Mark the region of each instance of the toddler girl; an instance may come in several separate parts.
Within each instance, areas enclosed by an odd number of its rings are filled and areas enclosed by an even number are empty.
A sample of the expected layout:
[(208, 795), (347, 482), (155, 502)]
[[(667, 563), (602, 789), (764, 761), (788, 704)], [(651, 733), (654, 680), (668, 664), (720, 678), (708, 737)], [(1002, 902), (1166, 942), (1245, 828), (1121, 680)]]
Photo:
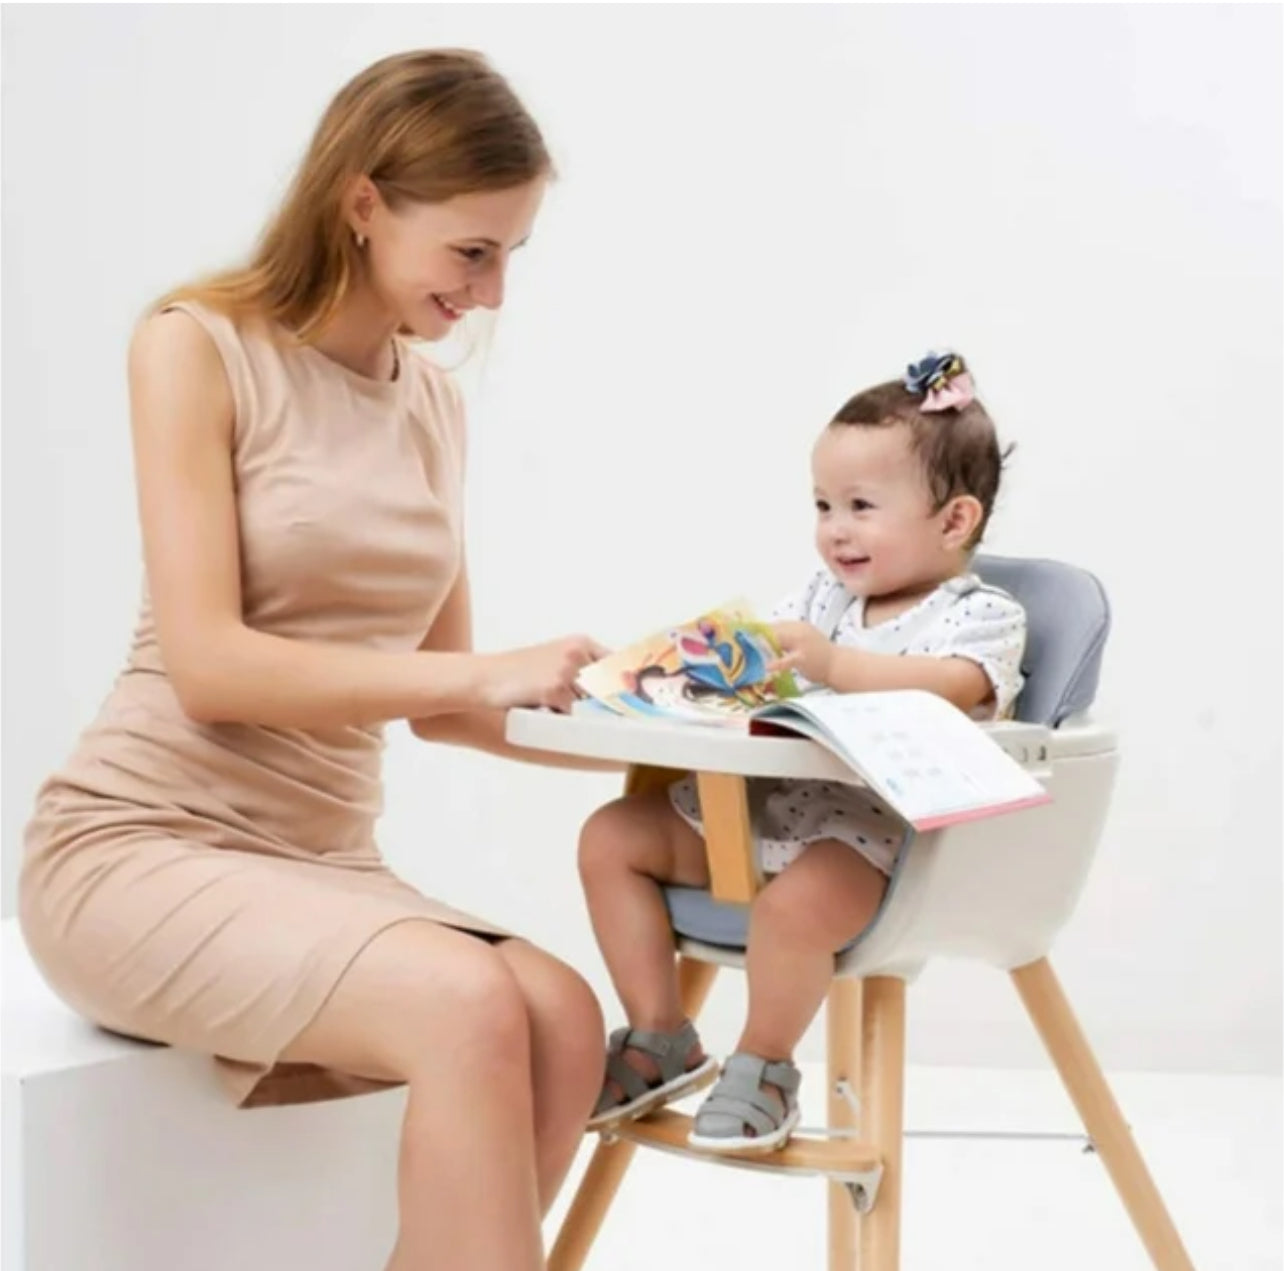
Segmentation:
[[(813, 781), (750, 780), (749, 799), (755, 843), (765, 884), (751, 904), (747, 948), (748, 1020), (720, 1075), (680, 1008), (672, 932), (662, 892), (665, 885), (707, 887), (709, 880), (696, 782), (689, 776), (660, 793), (619, 799), (592, 815), (583, 830), (578, 861), (594, 931), (629, 1024), (610, 1037), (604, 1087), (589, 1126), (598, 1129), (639, 1116), (719, 1078), (695, 1117), (690, 1144), (711, 1151), (769, 1150), (783, 1145), (797, 1124), (799, 1074), (791, 1055), (831, 985), (835, 954), (872, 922), (910, 829), (865, 787)], [(970, 560), (991, 515), (1005, 458), (961, 356), (931, 354), (898, 380), (860, 392), (843, 406), (815, 444), (812, 461), (821, 571), (771, 615), (784, 658), (808, 686), (841, 693), (912, 688), (936, 692), (978, 720), (1007, 717), (1022, 685), (1025, 618), (1019, 603), (970, 572)]]

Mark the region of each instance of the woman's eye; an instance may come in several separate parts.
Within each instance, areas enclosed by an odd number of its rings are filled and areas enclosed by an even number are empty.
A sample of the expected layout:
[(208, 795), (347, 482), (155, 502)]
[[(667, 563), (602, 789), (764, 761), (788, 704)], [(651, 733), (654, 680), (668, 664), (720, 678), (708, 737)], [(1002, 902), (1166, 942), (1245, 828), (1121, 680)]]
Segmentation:
[(458, 254), (470, 263), (478, 263), (486, 256), (486, 249), (482, 247), (473, 247), (469, 248), (456, 248)]

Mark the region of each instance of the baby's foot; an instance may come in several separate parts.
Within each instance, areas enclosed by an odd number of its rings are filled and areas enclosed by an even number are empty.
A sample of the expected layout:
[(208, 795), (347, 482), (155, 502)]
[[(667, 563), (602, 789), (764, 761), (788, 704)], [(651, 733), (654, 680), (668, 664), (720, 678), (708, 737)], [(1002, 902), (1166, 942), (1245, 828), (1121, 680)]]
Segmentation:
[[(625, 1062), (650, 1086), (656, 1084), (662, 1077), (660, 1065), (650, 1052), (630, 1042), (626, 1042), (620, 1053)], [(684, 1071), (690, 1071), (705, 1063), (707, 1056), (698, 1040), (688, 1053), (684, 1062)], [(608, 1076), (604, 1084), (603, 1093), (614, 1103), (622, 1101), (626, 1092), (620, 1083)]]
[(587, 1127), (593, 1129), (636, 1118), (705, 1085), (716, 1076), (717, 1062), (706, 1056), (691, 1021), (685, 1021), (677, 1031), (668, 1033), (626, 1028), (616, 1030), (611, 1036), (603, 1088)]
[(799, 1116), (797, 1097), (801, 1076), (791, 1060), (772, 1062), (739, 1051), (728, 1059), (719, 1080), (698, 1111), (688, 1141), (692, 1146), (715, 1152), (769, 1151), (784, 1145), (797, 1125)]

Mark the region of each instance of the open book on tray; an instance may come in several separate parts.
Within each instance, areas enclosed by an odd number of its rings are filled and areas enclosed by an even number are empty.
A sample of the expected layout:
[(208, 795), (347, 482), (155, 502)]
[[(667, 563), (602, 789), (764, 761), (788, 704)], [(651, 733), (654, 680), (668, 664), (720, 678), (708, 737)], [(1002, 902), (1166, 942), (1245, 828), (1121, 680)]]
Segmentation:
[(916, 829), (923, 831), (1046, 803), (1050, 797), (1039, 782), (1003, 751), (981, 726), (938, 695), (917, 690), (839, 694), (805, 689), (791, 672), (772, 670), (780, 651), (769, 626), (756, 620), (747, 606), (733, 604), (658, 634), (583, 669), (578, 681), (584, 697), (575, 712), (601, 712), (628, 718), (677, 721), (734, 728), (757, 734), (798, 733), (826, 747)]

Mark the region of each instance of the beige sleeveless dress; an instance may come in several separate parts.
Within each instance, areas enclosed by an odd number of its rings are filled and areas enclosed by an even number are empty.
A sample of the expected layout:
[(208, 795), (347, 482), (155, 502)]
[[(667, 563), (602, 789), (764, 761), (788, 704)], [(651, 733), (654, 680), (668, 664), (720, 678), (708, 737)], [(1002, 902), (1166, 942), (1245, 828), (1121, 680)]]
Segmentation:
[[(392, 924), (415, 918), (500, 937), (501, 930), (420, 895), (386, 868), (372, 834), (382, 803), (380, 727), (344, 727), (309, 731), (234, 724), (199, 725), (186, 716), (164, 671), (146, 593), (126, 669), (62, 769), (42, 786), (26, 836), (19, 916), (31, 952), (52, 986), (72, 1007), (110, 1030), (213, 1054), (232, 1098), (243, 1104), (301, 1102), (374, 1088), (375, 1083), (276, 1059), (314, 1016), (363, 946)], [(374, 381), (350, 371), (315, 350), (277, 341), (196, 305), (183, 305), (216, 343), (231, 384), (236, 415), (233, 461), (238, 500), (244, 619), (252, 628), (285, 637), (409, 652), (423, 640), (459, 574), (464, 439), (461, 403), (449, 376), (399, 341), (401, 372), (396, 381)]]

